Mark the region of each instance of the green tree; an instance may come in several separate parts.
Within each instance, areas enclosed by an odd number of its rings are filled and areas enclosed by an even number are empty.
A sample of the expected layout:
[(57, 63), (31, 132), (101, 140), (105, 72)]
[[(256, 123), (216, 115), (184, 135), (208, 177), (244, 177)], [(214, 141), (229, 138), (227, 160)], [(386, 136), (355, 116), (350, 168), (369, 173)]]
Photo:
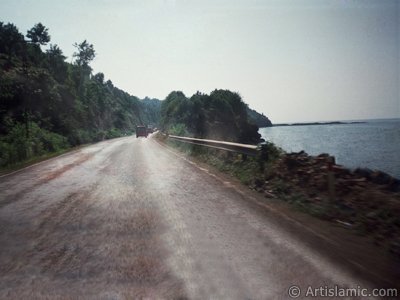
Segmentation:
[(104, 74), (100, 72), (96, 74), (93, 77), (94, 80), (99, 83), (102, 84), (104, 83)]
[(61, 83), (65, 82), (68, 76), (68, 66), (66, 62), (65, 61), (66, 57), (64, 56), (62, 50), (56, 45), (52, 45), (51, 43), (50, 48), (51, 49), (46, 50), (47, 66), (50, 72), (57, 81)]
[(77, 52), (74, 53), (73, 56), (76, 57), (76, 62), (78, 66), (89, 68), (89, 64), (95, 57), (95, 51), (93, 45), (88, 43), (85, 39), (81, 44), (76, 43), (73, 45), (76, 49), (77, 47)]
[[(26, 43), (23, 35), (19, 32), (17, 27), (13, 24), (10, 23), (6, 24), (0, 21), (0, 54), (11, 56), (22, 56), (26, 50)], [(8, 59), (9, 64), (11, 59)]]
[(43, 24), (39, 22), (40, 23), (35, 24), (31, 29), (27, 31), (27, 35), (25, 36), (30, 39), (32, 43), (42, 45), (46, 45), (49, 41), (50, 43), (50, 36), (48, 33), (48, 28), (46, 28)]
[(73, 46), (77, 48), (77, 52), (74, 52), (72, 56), (76, 58), (75, 63), (78, 68), (75, 73), (75, 79), (78, 84), (78, 93), (82, 98), (84, 90), (85, 81), (88, 81), (91, 73), (92, 69), (89, 65), (91, 61), (95, 58), (95, 51), (93, 45), (84, 40), (81, 44), (75, 43)]

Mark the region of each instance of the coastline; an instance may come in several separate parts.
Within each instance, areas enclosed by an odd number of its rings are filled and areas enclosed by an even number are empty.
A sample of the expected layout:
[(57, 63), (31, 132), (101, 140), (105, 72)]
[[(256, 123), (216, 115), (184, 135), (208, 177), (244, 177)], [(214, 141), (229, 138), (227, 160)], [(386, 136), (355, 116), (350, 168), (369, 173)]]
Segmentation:
[[(398, 155), (398, 139), (400, 132), (400, 119), (377, 119), (373, 120), (355, 120), (343, 121), (337, 126), (332, 122), (324, 126), (303, 125), (301, 126), (277, 126), (266, 128), (260, 128), (259, 132), (264, 140), (271, 142), (280, 147), (287, 152), (298, 152), (303, 151), (315, 156), (321, 153), (328, 153), (334, 156), (339, 164), (353, 170), (359, 168), (368, 168), (372, 170), (379, 170), (389, 174), (396, 178), (400, 178), (400, 161)], [(317, 125), (316, 121), (313, 125)]]
[(331, 122), (314, 122), (296, 123), (283, 123), (273, 124), (272, 127), (294, 126), (303, 126), (322, 125), (337, 125), (356, 124), (361, 124), (368, 123), (365, 121), (355, 121), (349, 122), (337, 121), (333, 121)]

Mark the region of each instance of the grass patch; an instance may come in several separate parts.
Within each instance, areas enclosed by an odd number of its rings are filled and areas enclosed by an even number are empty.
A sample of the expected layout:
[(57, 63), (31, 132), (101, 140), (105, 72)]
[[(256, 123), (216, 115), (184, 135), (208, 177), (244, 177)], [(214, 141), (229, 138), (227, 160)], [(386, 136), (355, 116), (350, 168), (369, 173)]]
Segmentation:
[(202, 146), (184, 143), (177, 141), (172, 141), (168, 140), (167, 144), (176, 148), (182, 152), (214, 167), (220, 171), (228, 174), (240, 180), (243, 184), (247, 185), (251, 184), (254, 180), (262, 175), (259, 165), (258, 158), (251, 157), (231, 152), (206, 147)]

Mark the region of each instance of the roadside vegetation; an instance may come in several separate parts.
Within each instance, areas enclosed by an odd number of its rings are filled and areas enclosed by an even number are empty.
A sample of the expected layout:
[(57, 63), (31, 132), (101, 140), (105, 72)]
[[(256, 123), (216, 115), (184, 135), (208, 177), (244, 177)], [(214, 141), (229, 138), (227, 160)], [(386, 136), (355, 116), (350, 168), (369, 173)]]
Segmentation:
[(90, 64), (96, 55), (93, 45), (86, 40), (74, 44), (76, 50), (73, 54), (74, 63), (68, 63), (61, 49), (55, 44), (49, 44), (51, 39), (47, 28), (40, 23), (34, 25), (24, 36), (14, 24), (0, 22), (0, 168), (25, 162), (50, 153), (56, 153), (73, 146), (131, 134), (137, 124), (156, 124), (159, 118), (160, 100), (146, 98), (142, 100), (119, 89), (101, 73), (93, 74)]

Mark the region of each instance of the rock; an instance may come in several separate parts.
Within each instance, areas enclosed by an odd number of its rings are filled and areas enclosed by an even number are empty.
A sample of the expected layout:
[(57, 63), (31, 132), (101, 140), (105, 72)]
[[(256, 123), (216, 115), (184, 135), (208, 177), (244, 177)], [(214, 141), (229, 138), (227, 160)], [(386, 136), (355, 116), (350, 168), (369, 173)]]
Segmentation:
[(335, 165), (332, 167), (333, 171), (337, 174), (340, 174), (342, 176), (350, 174), (350, 170), (340, 165)]
[(390, 226), (391, 225), (387, 226), (383, 231), (383, 235), (387, 238), (389, 238), (395, 235), (396, 234), (396, 230), (394, 226)]
[(377, 245), (383, 245), (381, 244), (385, 241), (385, 237), (379, 234), (375, 236), (374, 239), (374, 243)]
[[(274, 166), (266, 171), (262, 183), (257, 183), (263, 190), (265, 198), (276, 198), (282, 195), (289, 195), (294, 191), (303, 193), (313, 206), (319, 207), (332, 206), (321, 218), (326, 218), (347, 228), (354, 228), (359, 227), (363, 235), (367, 236), (377, 244), (381, 246), (388, 246), (393, 237), (398, 237), (400, 229), (400, 192), (400, 180), (380, 171), (373, 170), (366, 168), (358, 168), (352, 171), (340, 165), (334, 164), (334, 157), (324, 153), (317, 156), (310, 156), (302, 152), (286, 154), (276, 161)], [(333, 172), (335, 187), (335, 199), (341, 199), (334, 202), (328, 202), (329, 197), (328, 186), (329, 169)], [(400, 257), (400, 238), (391, 244), (391, 251)], [(291, 197), (282, 197), (283, 201)], [(382, 214), (383, 210), (389, 213)]]
[(370, 179), (373, 172), (371, 169), (367, 168), (359, 168), (355, 169), (353, 173), (356, 175), (357, 175), (361, 177), (366, 177), (364, 178)]
[(301, 165), (300, 161), (294, 156), (292, 154), (287, 154), (284, 160), (284, 164), (285, 163), (289, 171)]
[(368, 212), (370, 213), (366, 214), (366, 218), (371, 219), (375, 219), (373, 220), (377, 219), (377, 213), (375, 211), (371, 211), (373, 212)]
[(399, 180), (395, 178), (393, 178), (392, 182), (387, 185), (387, 190), (393, 192), (400, 192), (400, 180)]
[(392, 177), (388, 174), (384, 172), (380, 171), (374, 171), (371, 175), (371, 181), (378, 184), (389, 184), (391, 181)]
[(258, 188), (262, 187), (264, 183), (263, 180), (262, 180), (258, 178), (257, 177), (254, 181), (254, 183), (256, 187), (257, 188)]
[(345, 227), (346, 228), (352, 228), (353, 226), (353, 224), (343, 221), (336, 219), (336, 222)]
[(312, 198), (315, 198), (317, 196), (316, 192), (312, 191), (308, 193), (308, 196)]
[(322, 153), (317, 156), (317, 160), (327, 162), (325, 163), (330, 163), (335, 164), (335, 158), (334, 156), (330, 156), (330, 155), (326, 153)]
[(354, 183), (359, 184), (357, 183), (362, 183), (366, 182), (366, 178), (364, 177), (360, 178), (350, 179), (346, 180), (350, 183)]
[(396, 239), (390, 242), (389, 247), (389, 251), (399, 258), (400, 258), (400, 238), (396, 238)]
[(264, 196), (267, 198), (275, 198), (275, 195), (268, 191), (264, 191)]

